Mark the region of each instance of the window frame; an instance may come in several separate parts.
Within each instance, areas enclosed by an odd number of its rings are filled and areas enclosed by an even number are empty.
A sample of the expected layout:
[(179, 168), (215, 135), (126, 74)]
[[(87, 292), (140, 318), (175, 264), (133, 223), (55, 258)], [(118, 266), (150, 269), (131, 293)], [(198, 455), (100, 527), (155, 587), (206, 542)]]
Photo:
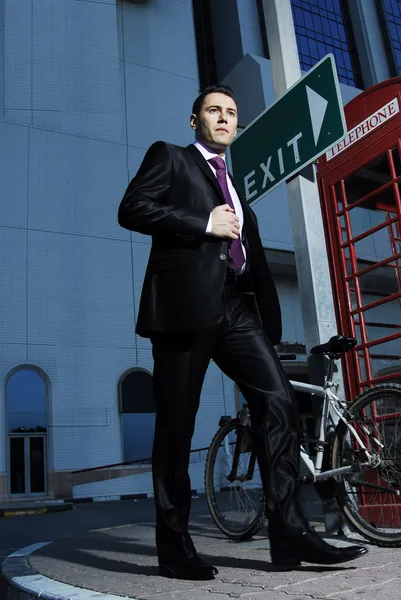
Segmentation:
[[(297, 43), (298, 52), (302, 70), (306, 71), (313, 67), (323, 56), (316, 57), (311, 54), (310, 46), (311, 42), (317, 50), (319, 54), (321, 44), (326, 44), (326, 53), (346, 53), (349, 57), (350, 67), (339, 64), (338, 58), (336, 59), (337, 69), (340, 81), (345, 85), (363, 89), (363, 81), (359, 58), (350, 14), (347, 0), (339, 0), (339, 6), (341, 13), (341, 24), (344, 31), (344, 36), (338, 29), (339, 23), (329, 21), (328, 26), (330, 29), (330, 39), (328, 44), (323, 41), (327, 28), (322, 24), (322, 32), (316, 28), (316, 22), (317, 18), (324, 19), (323, 15), (317, 17), (308, 9), (312, 8), (310, 4), (303, 6), (291, 0), (291, 4), (294, 21), (294, 25)], [(303, 11), (304, 26), (295, 21), (295, 14), (297, 10)], [(315, 38), (308, 36), (308, 29), (314, 32)], [(353, 83), (350, 82), (351, 77), (349, 71), (352, 73)], [(308, 52), (303, 51), (306, 43)], [(333, 14), (339, 17), (338, 10)], [(304, 21), (308, 16), (308, 22)], [(339, 44), (333, 44), (336, 40)], [(304, 28), (305, 32), (299, 30)], [(301, 43), (303, 37), (303, 48)], [(346, 43), (347, 49), (344, 48)]]
[(210, 0), (192, 0), (192, 6), (197, 58), (199, 85), (201, 90), (207, 87), (218, 83), (216, 58), (213, 37), (212, 23), (210, 7)]
[(401, 63), (399, 66), (397, 59), (388, 17), (385, 5), (384, 0), (375, 0), (376, 8), (379, 20), (379, 25), (381, 29), (383, 36), (385, 51), (391, 77), (396, 77), (401, 75)]

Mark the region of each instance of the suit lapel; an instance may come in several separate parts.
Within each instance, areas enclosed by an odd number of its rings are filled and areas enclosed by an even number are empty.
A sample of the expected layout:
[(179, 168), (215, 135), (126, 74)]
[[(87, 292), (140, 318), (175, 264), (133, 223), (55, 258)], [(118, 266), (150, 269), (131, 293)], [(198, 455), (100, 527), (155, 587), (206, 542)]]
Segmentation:
[(219, 184), (216, 178), (207, 162), (202, 155), (192, 143), (186, 148), (190, 153), (197, 164), (206, 176), (218, 194), (221, 203), (225, 205), (225, 199), (223, 193)]
[[(186, 148), (212, 185), (216, 191), (222, 204), (226, 203), (223, 193), (215, 175), (213, 173), (207, 162), (197, 148), (192, 144), (186, 147)], [(244, 226), (245, 238), (247, 237), (246, 232), (249, 236), (249, 230), (252, 225), (252, 219), (250, 216), (250, 212), (249, 207), (239, 188), (230, 173), (228, 174), (240, 201), (244, 215)]]

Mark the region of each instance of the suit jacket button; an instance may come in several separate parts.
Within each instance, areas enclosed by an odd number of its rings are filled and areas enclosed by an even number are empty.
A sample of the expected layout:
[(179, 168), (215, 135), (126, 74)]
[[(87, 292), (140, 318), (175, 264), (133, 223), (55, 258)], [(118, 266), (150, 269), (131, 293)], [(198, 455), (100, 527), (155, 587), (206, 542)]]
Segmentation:
[(220, 254), (219, 257), (219, 259), (223, 261), (224, 260), (226, 260), (227, 256), (224, 254)]

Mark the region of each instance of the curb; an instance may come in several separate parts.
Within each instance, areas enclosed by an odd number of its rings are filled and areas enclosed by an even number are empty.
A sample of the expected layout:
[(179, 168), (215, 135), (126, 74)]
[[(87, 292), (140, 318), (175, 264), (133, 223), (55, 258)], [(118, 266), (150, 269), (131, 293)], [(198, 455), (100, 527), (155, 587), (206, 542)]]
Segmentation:
[[(101, 502), (125, 500), (131, 500), (148, 499), (154, 497), (153, 493), (137, 493), (135, 494), (130, 494), (106, 496), (88, 497), (67, 498), (53, 505), (43, 506), (38, 506), (19, 508), (15, 507), (0, 509), (0, 518), (19, 516), (35, 515), (68, 511), (70, 510), (74, 510), (76, 504), (92, 503)], [(192, 497), (197, 497), (198, 493), (197, 490), (191, 490)]]
[[(129, 494), (113, 495), (105, 496), (83, 497), (74, 497), (65, 499), (64, 502), (67, 502), (75, 504), (84, 503), (99, 502), (108, 501), (131, 500), (154, 498), (154, 493), (135, 493), (133, 494)], [(199, 493), (205, 493), (193, 489), (190, 496), (195, 497), (199, 496)]]
[(31, 567), (28, 561), (29, 554), (53, 542), (45, 542), (31, 545), (21, 549), (11, 554), (4, 560), (1, 571), (2, 577), (7, 581), (7, 600), (34, 600), (39, 597), (42, 600), (66, 600), (74, 598), (74, 600), (133, 600), (127, 597), (118, 596), (101, 593), (70, 585), (51, 579), (42, 575)]
[(138, 493), (136, 494), (113, 495), (105, 496), (83, 497), (74, 497), (65, 499), (64, 502), (76, 504), (107, 501), (130, 500), (144, 499), (153, 497), (153, 494), (147, 493)]
[(19, 516), (34, 515), (50, 513), (62, 512), (75, 509), (75, 506), (71, 503), (66, 502), (53, 505), (37, 507), (15, 508), (0, 509), (0, 518)]

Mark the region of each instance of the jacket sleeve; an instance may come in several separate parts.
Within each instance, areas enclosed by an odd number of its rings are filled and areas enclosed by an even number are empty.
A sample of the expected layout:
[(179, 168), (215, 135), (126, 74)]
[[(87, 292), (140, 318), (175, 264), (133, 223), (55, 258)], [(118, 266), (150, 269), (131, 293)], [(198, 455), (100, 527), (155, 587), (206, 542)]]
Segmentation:
[(174, 175), (173, 164), (173, 159), (170, 147), (164, 142), (157, 142), (149, 148), (136, 175), (130, 183), (121, 202), (118, 213), (118, 221), (121, 226), (127, 229), (145, 234), (167, 233), (181, 235), (204, 235), (208, 224), (209, 212), (196, 209), (189, 206), (177, 206), (172, 203), (170, 194)]

